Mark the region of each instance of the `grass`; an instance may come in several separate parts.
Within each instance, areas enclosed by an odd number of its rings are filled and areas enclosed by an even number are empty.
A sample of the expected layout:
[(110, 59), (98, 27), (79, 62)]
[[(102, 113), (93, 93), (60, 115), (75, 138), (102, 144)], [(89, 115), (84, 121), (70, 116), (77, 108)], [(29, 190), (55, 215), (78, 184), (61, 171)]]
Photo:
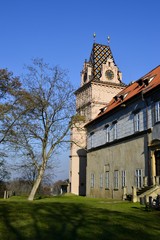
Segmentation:
[(91, 240), (108, 240), (117, 239), (125, 240), (135, 239), (156, 240), (160, 239), (160, 212), (156, 210), (150, 211), (146, 211), (144, 206), (142, 206), (138, 203), (125, 202), (102, 199), (92, 199), (84, 197), (70, 196), (63, 196), (59, 197), (45, 198), (30, 202), (25, 198), (12, 197), (6, 200), (0, 200), (0, 240), (48, 240), (52, 239), (53, 240)]

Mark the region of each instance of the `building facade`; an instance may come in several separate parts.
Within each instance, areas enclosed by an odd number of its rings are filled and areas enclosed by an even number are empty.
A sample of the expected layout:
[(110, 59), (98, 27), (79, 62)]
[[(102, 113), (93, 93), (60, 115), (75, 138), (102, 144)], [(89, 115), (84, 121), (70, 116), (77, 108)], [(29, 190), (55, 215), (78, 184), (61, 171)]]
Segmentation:
[(153, 188), (155, 186), (160, 185), (160, 94), (160, 65), (147, 74), (133, 83), (127, 86), (112, 98), (110, 102), (103, 107), (97, 117), (93, 119), (85, 125), (87, 136), (87, 165), (86, 192), (86, 196), (112, 198), (125, 198), (133, 193), (133, 187), (138, 190), (149, 186)]
[(87, 145), (86, 141), (87, 135), (85, 130), (84, 125), (89, 122), (96, 117), (100, 110), (103, 111), (107, 103), (109, 103), (113, 96), (117, 95), (121, 91), (124, 89), (125, 85), (122, 81), (122, 75), (117, 66), (114, 59), (113, 55), (109, 46), (100, 44), (94, 43), (92, 49), (89, 60), (84, 62), (83, 68), (81, 74), (81, 84), (79, 89), (75, 92), (76, 100), (76, 116), (74, 116), (72, 120), (71, 135), (70, 162), (70, 170), (69, 174), (70, 184), (70, 191), (75, 194), (80, 195), (86, 195), (86, 177), (87, 155)]

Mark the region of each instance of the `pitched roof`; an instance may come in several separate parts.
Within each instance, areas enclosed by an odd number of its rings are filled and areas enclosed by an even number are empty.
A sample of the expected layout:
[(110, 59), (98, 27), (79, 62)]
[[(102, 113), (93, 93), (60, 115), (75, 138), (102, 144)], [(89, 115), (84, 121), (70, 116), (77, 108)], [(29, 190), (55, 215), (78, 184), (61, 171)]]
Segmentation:
[(90, 60), (88, 61), (92, 64), (93, 68), (93, 78), (95, 78), (99, 79), (101, 76), (101, 72), (102, 64), (107, 62), (107, 59), (111, 58), (113, 60), (114, 64), (115, 64), (115, 63), (110, 47), (108, 46), (96, 43), (94, 43), (92, 49), (90, 56)]
[(139, 94), (139, 93), (143, 92), (143, 94), (144, 94), (150, 91), (160, 85), (160, 65), (159, 65), (148, 73), (136, 81), (130, 84), (119, 93), (115, 96), (113, 98), (104, 108), (102, 108), (100, 112), (96, 118), (89, 122), (84, 126), (87, 126), (91, 124), (91, 123), (97, 120), (102, 116), (103, 116), (108, 113), (114, 109), (119, 106), (123, 106), (121, 105), (124, 104), (129, 100), (133, 98)]

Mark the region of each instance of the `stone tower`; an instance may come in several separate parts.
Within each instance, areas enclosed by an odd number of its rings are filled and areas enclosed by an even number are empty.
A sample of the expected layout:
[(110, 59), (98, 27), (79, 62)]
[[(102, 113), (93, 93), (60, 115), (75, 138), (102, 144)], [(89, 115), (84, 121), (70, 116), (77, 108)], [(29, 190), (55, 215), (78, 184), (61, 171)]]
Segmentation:
[(96, 117), (100, 111), (102, 111), (109, 101), (122, 90), (125, 86), (122, 82), (122, 75), (115, 63), (110, 47), (105, 45), (94, 43), (92, 49), (89, 60), (84, 62), (83, 69), (81, 73), (81, 86), (77, 89), (75, 93), (76, 99), (76, 116), (74, 116), (71, 131), (71, 137), (70, 160), (70, 171), (69, 175), (70, 181), (70, 192), (79, 195), (86, 195), (86, 169), (87, 165), (86, 152), (86, 132), (84, 126), (86, 123)]

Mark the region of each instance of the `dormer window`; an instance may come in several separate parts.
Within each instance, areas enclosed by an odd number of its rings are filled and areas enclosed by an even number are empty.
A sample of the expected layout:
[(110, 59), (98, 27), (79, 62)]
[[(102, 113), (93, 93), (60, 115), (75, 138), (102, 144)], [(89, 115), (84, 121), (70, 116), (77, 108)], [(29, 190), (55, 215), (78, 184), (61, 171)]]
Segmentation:
[(149, 81), (148, 77), (147, 79), (144, 79), (144, 85), (147, 86), (148, 86), (149, 82)]
[(108, 106), (104, 107), (100, 109), (100, 113), (99, 114), (103, 113), (103, 111), (104, 113), (107, 108), (107, 107)]
[(129, 93), (125, 93), (123, 96), (125, 97), (123, 98), (126, 98), (128, 94)]
[(155, 78), (153, 77), (152, 76), (149, 80), (149, 83)]
[(150, 82), (155, 78), (153, 77), (149, 78), (144, 79), (144, 82), (145, 86), (148, 86)]
[(117, 101), (118, 100), (118, 96), (114, 96), (115, 101)]
[(155, 78), (153, 77), (150, 78), (148, 77), (144, 79), (139, 79), (138, 82), (139, 86), (144, 86), (144, 87), (148, 86), (150, 82)]
[(120, 95), (119, 97), (122, 102), (124, 99), (124, 95)]
[(138, 85), (141, 86), (143, 85), (143, 79), (139, 79), (138, 81)]
[(118, 101), (120, 99), (122, 101), (125, 99), (128, 94), (129, 93), (127, 93), (123, 94), (114, 96), (115, 101)]
[(119, 97), (122, 102), (126, 97), (128, 94), (129, 93), (126, 93), (119, 96)]

